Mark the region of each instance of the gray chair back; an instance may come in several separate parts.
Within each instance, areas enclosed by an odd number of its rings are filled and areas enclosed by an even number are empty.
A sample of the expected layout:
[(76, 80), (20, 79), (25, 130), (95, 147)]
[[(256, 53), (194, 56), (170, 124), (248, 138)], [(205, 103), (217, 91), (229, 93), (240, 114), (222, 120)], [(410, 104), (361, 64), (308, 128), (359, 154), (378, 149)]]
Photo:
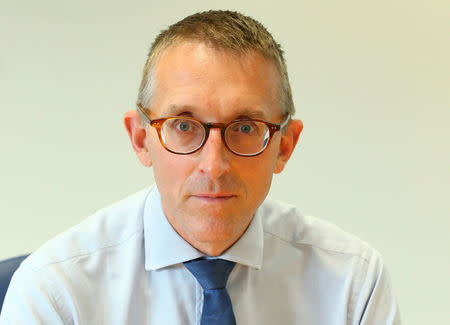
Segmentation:
[(19, 256), (0, 261), (0, 313), (2, 308), (2, 307), (7, 290), (12, 277), (14, 273), (21, 263), (29, 254)]

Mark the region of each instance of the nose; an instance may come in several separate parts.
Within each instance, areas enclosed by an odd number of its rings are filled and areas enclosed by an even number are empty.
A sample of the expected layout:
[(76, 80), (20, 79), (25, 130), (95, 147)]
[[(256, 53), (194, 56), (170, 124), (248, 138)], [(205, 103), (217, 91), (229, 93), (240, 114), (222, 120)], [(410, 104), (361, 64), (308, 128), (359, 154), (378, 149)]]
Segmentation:
[(209, 137), (200, 151), (200, 160), (198, 166), (200, 171), (208, 176), (212, 179), (216, 179), (227, 173), (230, 169), (230, 153), (222, 141), (221, 132), (219, 128), (211, 128), (210, 130)]

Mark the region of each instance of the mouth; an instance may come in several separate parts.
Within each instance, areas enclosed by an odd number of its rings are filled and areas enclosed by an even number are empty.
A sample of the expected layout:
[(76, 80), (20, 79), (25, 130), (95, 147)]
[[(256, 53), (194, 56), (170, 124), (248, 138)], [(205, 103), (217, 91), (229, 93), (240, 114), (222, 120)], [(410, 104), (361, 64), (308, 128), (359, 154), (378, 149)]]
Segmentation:
[(231, 199), (235, 197), (236, 197), (236, 195), (225, 193), (201, 193), (203, 194), (198, 194), (192, 195), (192, 197), (200, 200), (206, 202), (212, 202), (210, 203), (217, 202), (223, 202)]

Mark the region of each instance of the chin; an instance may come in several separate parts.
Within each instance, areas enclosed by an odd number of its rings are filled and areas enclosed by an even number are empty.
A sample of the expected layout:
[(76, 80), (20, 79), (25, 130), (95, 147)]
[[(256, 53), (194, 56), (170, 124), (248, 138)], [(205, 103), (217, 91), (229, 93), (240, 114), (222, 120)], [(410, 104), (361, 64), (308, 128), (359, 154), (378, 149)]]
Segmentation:
[(202, 226), (200, 229), (196, 228), (190, 230), (190, 232), (196, 240), (196, 241), (204, 243), (212, 243), (210, 244), (216, 243), (227, 242), (231, 240), (236, 236), (236, 232), (231, 229), (228, 229), (228, 227), (220, 227), (204, 229)]
[(232, 222), (227, 221), (220, 218), (219, 220), (213, 217), (196, 217), (195, 220), (190, 220), (185, 229), (198, 241), (208, 243), (223, 242), (228, 241), (235, 236), (238, 232)]
[(209, 216), (191, 218), (188, 224), (184, 224), (188, 227), (185, 229), (197, 243), (213, 247), (223, 247), (222, 250), (224, 250), (233, 244), (240, 237), (247, 227), (248, 222), (242, 222), (242, 219), (238, 224), (229, 217), (215, 217)]

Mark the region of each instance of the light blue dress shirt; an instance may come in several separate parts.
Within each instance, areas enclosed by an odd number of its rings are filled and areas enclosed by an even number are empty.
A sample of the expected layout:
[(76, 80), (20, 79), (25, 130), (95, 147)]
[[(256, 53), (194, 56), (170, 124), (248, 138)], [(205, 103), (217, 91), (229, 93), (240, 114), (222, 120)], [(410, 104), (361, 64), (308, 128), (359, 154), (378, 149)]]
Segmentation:
[[(0, 324), (84, 324), (199, 324), (203, 301), (202, 289), (182, 262), (204, 256), (176, 233), (165, 218), (157, 186), (153, 186), (97, 212), (80, 224), (51, 240), (25, 260), (12, 279), (0, 317)], [(227, 286), (232, 302), (237, 324), (296, 324), (309, 325), (371, 324), (375, 325), (400, 324), (400, 317), (388, 274), (379, 254), (364, 242), (323, 220), (302, 216), (295, 207), (267, 200), (259, 208), (244, 235), (220, 257), (237, 263), (229, 278)]]

